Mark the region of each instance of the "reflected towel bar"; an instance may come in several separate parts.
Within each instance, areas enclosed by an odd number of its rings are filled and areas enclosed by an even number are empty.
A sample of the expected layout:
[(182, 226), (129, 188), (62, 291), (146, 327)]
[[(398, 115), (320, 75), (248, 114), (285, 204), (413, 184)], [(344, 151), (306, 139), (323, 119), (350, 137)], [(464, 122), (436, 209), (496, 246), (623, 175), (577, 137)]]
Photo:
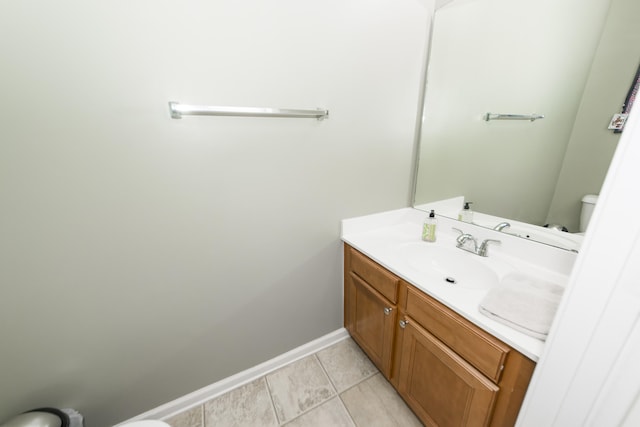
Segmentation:
[(540, 119), (542, 119), (546, 116), (538, 114), (523, 115), (515, 114), (503, 114), (491, 113), (487, 113), (483, 116), (485, 121), (496, 120), (525, 120), (534, 121)]
[(231, 116), (260, 117), (282, 117), (305, 118), (316, 118), (319, 120), (327, 119), (330, 111), (322, 109), (315, 109), (311, 110), (305, 109), (291, 109), (273, 108), (251, 107), (212, 106), (206, 106), (182, 104), (175, 102), (169, 102), (169, 106), (171, 117), (175, 119), (181, 119), (183, 115)]

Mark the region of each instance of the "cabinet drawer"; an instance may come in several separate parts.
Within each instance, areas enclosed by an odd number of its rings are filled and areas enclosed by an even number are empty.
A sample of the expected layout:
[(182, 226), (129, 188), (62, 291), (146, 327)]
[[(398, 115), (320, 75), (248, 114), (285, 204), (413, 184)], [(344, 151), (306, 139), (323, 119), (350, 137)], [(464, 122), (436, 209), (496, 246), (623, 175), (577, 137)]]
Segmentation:
[(408, 316), (412, 318), (489, 378), (498, 383), (498, 381), (510, 348), (438, 302), (416, 290), (410, 287), (408, 290), (406, 312)]
[(386, 298), (393, 303), (397, 303), (398, 297), (398, 288), (400, 279), (354, 249), (349, 247), (351, 257), (350, 262), (351, 271), (355, 273)]

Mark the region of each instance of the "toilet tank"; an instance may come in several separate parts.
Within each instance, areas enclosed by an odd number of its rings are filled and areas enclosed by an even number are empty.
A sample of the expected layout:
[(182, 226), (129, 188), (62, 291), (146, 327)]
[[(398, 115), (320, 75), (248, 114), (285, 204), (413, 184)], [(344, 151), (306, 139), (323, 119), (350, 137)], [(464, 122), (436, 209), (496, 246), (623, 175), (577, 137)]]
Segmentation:
[(598, 195), (585, 195), (582, 199), (582, 206), (580, 220), (580, 232), (584, 233), (586, 230), (592, 215), (594, 209), (598, 199)]

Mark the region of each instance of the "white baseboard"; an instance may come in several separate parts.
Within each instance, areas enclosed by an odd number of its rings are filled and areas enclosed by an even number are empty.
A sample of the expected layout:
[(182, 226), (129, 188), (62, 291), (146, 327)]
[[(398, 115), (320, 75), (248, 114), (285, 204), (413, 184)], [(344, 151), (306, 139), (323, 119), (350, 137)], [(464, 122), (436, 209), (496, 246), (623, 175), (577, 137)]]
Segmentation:
[(123, 426), (131, 422), (145, 420), (163, 420), (199, 405), (209, 400), (256, 379), (284, 366), (332, 345), (350, 336), (346, 330), (342, 328), (337, 330), (265, 362), (195, 391), (123, 422), (114, 427)]

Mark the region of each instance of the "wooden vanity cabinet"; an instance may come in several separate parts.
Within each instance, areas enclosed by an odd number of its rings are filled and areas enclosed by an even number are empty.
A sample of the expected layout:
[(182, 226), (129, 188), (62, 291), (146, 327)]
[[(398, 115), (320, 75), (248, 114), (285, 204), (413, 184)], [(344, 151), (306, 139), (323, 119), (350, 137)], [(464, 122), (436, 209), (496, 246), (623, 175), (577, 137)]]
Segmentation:
[(534, 362), (413, 286), (405, 282), (345, 243), (345, 327), (426, 426), (490, 426), (501, 427), (514, 425), (534, 368)]

